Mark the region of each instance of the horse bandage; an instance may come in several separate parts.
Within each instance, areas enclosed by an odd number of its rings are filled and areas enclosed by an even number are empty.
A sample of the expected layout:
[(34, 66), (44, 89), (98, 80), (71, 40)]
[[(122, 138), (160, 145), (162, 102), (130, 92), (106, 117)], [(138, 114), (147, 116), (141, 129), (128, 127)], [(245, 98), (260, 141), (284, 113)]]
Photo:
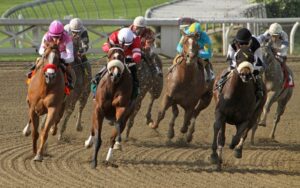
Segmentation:
[(240, 72), (243, 68), (249, 68), (252, 74), (254, 70), (254, 67), (252, 63), (251, 65), (251, 63), (247, 61), (244, 61), (238, 65), (237, 70), (239, 74)]
[(112, 59), (109, 63), (108, 61), (107, 68), (109, 73), (111, 73), (110, 70), (112, 67), (118, 67), (120, 69), (121, 73), (122, 74), (124, 70), (124, 68), (125, 68), (123, 63), (119, 60), (115, 60), (117, 59), (113, 60)]

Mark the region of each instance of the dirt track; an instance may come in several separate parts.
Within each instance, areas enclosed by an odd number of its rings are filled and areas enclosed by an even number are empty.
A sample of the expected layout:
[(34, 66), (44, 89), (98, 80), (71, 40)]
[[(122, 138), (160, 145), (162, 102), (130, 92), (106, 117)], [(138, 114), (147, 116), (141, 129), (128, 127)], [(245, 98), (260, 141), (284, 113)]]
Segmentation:
[[(130, 187), (281, 187), (300, 187), (300, 119), (299, 115), (300, 109), (300, 81), (298, 76), (300, 72), (300, 64), (289, 63), (295, 74), (296, 85), (293, 96), (279, 125), (276, 136), (276, 141), (272, 141), (267, 137), (271, 131), (272, 116), (274, 112), (274, 106), (269, 117), (267, 127), (258, 129), (256, 137), (256, 146), (250, 146), (248, 136), (242, 159), (234, 159), (232, 151), (227, 147), (234, 131), (233, 126), (228, 126), (226, 132), (227, 139), (224, 151), (224, 164), (222, 172), (214, 172), (208, 158), (211, 152), (212, 128), (214, 117), (214, 102), (198, 116), (196, 131), (194, 135), (194, 139), (190, 145), (183, 146), (177, 143), (178, 135), (182, 120), (182, 110), (176, 124), (176, 134), (173, 144), (166, 144), (166, 137), (169, 119), (171, 111), (168, 112), (159, 129), (159, 134), (144, 125), (145, 103), (149, 101), (147, 97), (132, 130), (131, 140), (123, 145), (123, 152), (115, 151), (113, 158), (120, 168), (104, 167), (101, 163), (95, 171), (90, 168), (90, 161), (93, 149), (84, 149), (83, 144), (89, 133), (88, 133), (91, 123), (91, 99), (84, 111), (83, 119), (84, 123), (84, 132), (75, 132), (75, 114), (71, 117), (65, 134), (66, 138), (63, 142), (58, 142), (56, 137), (49, 136), (49, 154), (42, 163), (32, 161), (33, 157), (31, 143), (31, 137), (24, 137), (21, 132), (27, 120), (27, 106), (25, 102), (26, 95), (25, 74), (29, 63), (0, 63), (0, 80), (1, 92), (0, 99), (1, 103), (0, 108), (0, 187)], [(103, 129), (103, 142), (98, 159), (104, 160), (108, 149), (108, 139), (111, 129), (107, 123)], [(159, 102), (155, 102), (153, 117), (157, 116)], [(215, 68), (217, 72), (225, 66), (217, 64)]]

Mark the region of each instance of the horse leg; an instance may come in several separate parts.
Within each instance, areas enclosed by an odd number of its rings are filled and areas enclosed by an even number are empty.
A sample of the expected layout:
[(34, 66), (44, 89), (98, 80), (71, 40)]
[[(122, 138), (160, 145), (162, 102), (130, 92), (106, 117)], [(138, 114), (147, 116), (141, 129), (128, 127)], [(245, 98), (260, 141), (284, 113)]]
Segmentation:
[(275, 101), (277, 97), (277, 92), (271, 91), (267, 93), (267, 99), (265, 105), (264, 105), (262, 114), (260, 118), (260, 120), (258, 124), (260, 126), (264, 126), (265, 128), (266, 124), (267, 114), (268, 114), (272, 105)]
[(182, 134), (185, 134), (187, 132), (188, 128), (189, 124), (190, 126), (190, 121), (193, 115), (193, 109), (185, 109), (184, 119), (183, 121), (183, 125), (180, 130)]
[(286, 106), (288, 102), (291, 97), (292, 93), (291, 92), (286, 95), (288, 96), (285, 96), (285, 98), (279, 100), (278, 103), (276, 112), (273, 123), (273, 126), (270, 136), (271, 139), (275, 139), (275, 132), (278, 124), (280, 120), (280, 118), (283, 114), (285, 110)]
[(37, 152), (37, 142), (39, 135), (38, 129), (39, 125), (39, 119), (38, 115), (33, 111), (35, 110), (30, 110), (30, 115), (29, 113), (30, 118), (29, 122), (31, 122), (32, 130), (32, 138), (33, 142), (32, 145), (33, 149), (33, 153), (36, 154)]
[(127, 108), (123, 107), (117, 107), (116, 110), (116, 120), (115, 127), (116, 133), (113, 133), (111, 139), (114, 139), (112, 140), (111, 141), (111, 145), (113, 148), (114, 149), (118, 150), (122, 150), (121, 145), (121, 134), (125, 128), (126, 124), (124, 124), (125, 120), (125, 113)]
[(153, 129), (157, 129), (160, 122), (164, 117), (165, 115), (166, 110), (171, 106), (173, 102), (170, 96), (165, 95), (163, 99), (161, 110), (158, 113), (158, 114), (156, 122), (152, 125), (149, 126)]
[(148, 106), (146, 116), (145, 115), (146, 119), (146, 124), (150, 126), (153, 122), (151, 115), (151, 113), (153, 105), (155, 99), (151, 93), (151, 97), (150, 102)]
[(96, 168), (97, 164), (97, 158), (98, 152), (102, 143), (101, 135), (103, 119), (104, 119), (104, 116), (102, 112), (98, 107), (94, 106), (93, 115), (93, 130), (95, 134), (95, 143), (94, 152), (91, 164), (91, 168)]
[[(220, 148), (218, 152), (217, 151), (218, 145), (223, 146), (224, 146), (225, 141), (225, 123), (224, 119), (221, 115), (220, 113), (216, 113), (215, 118), (216, 120), (214, 124), (214, 132), (212, 148), (211, 161), (212, 164), (216, 164), (218, 165), (217, 168), (219, 169), (221, 168), (221, 164), (222, 158), (220, 158), (220, 156), (222, 157), (222, 155), (219, 156), (218, 153), (222, 154), (222, 150)], [(222, 133), (220, 133), (220, 130), (222, 130)], [(224, 138), (221, 138), (222, 135)]]
[(135, 116), (136, 116), (140, 109), (142, 100), (143, 100), (145, 93), (143, 96), (139, 95), (136, 100), (135, 106), (132, 114), (130, 115), (129, 120), (127, 126), (126, 136), (125, 140), (128, 140), (129, 138), (130, 131), (134, 123)]
[[(91, 126), (90, 134), (89, 138), (86, 140), (85, 141), (85, 145), (84, 143), (85, 147), (85, 148), (89, 148), (93, 145), (95, 133), (94, 124)], [(93, 108), (97, 108), (95, 107), (97, 106), (95, 100), (93, 100)]]
[(34, 156), (34, 161), (40, 161), (40, 163), (43, 159), (44, 146), (46, 142), (48, 137), (48, 133), (51, 127), (51, 126), (55, 124), (55, 121), (57, 117), (57, 109), (53, 108), (48, 108), (48, 112), (46, 121), (44, 129), (42, 129), (42, 132), (40, 136), (40, 145), (37, 153), (35, 157)]
[(194, 111), (194, 114), (191, 120), (191, 125), (188, 130), (187, 138), (186, 138), (188, 143), (190, 143), (191, 142), (193, 138), (193, 134), (195, 130), (195, 127), (196, 119), (200, 113), (203, 109), (207, 108), (211, 101), (213, 94), (212, 96), (212, 92), (208, 91), (202, 96), (199, 102)]
[(70, 95), (65, 103), (65, 107), (63, 112), (62, 112), (63, 114), (61, 119), (60, 130), (58, 137), (58, 140), (61, 140), (64, 132), (65, 132), (68, 121), (75, 108), (76, 103), (79, 97), (79, 94), (75, 91), (73, 91), (71, 95)]
[(171, 120), (169, 124), (168, 137), (170, 139), (172, 139), (174, 136), (174, 129), (175, 121), (178, 116), (179, 112), (178, 108), (176, 104), (172, 104), (172, 109), (173, 115)]
[(80, 132), (81, 132), (83, 128), (81, 124), (81, 121), (83, 109), (84, 109), (87, 103), (90, 92), (90, 88), (89, 88), (84, 91), (83, 92), (79, 98), (79, 104), (78, 117), (76, 123), (76, 130)]
[(234, 149), (234, 156), (237, 158), (242, 158), (242, 152), (243, 144), (247, 136), (247, 134), (251, 126), (250, 127), (251, 122), (247, 121), (245, 122), (244, 122), (239, 125), (237, 125), (237, 131), (236, 135), (232, 138), (232, 141), (229, 147), (231, 148), (229, 149)]

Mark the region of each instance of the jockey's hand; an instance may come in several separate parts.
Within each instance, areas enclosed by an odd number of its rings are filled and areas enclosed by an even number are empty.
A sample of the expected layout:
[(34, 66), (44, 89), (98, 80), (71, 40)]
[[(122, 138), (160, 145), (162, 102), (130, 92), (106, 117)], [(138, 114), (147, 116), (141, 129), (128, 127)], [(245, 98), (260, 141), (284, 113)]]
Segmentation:
[(260, 75), (258, 74), (260, 73), (259, 70), (254, 70), (253, 73), (254, 76)]
[(64, 64), (66, 64), (65, 60), (64, 59), (60, 59), (60, 62)]

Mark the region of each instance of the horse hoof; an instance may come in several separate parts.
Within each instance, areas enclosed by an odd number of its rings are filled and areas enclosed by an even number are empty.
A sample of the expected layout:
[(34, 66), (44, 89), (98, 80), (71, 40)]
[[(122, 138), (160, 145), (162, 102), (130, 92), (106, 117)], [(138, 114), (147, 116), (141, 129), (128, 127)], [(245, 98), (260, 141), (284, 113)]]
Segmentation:
[(118, 165), (108, 161), (105, 161), (103, 162), (104, 166), (109, 167), (118, 168)]
[(258, 126), (266, 127), (266, 123), (264, 122), (260, 122), (259, 121)]
[(85, 145), (86, 150), (87, 149), (92, 147), (93, 143), (92, 141), (86, 140), (84, 145)]
[(27, 124), (23, 130), (23, 135), (27, 137), (28, 136), (31, 134), (30, 126)]
[(173, 131), (169, 131), (168, 134), (168, 139), (170, 139), (174, 138), (174, 131), (172, 130)]
[(119, 150), (122, 151), (122, 147), (120, 143), (118, 142), (117, 141), (114, 145), (113, 149), (115, 150)]
[(50, 132), (54, 137), (57, 133), (57, 128), (55, 127), (51, 127)]
[(158, 127), (158, 125), (151, 123), (149, 123), (149, 127), (153, 129), (157, 129)]
[(92, 169), (96, 169), (97, 165), (97, 162), (93, 161), (91, 163), (91, 167)]
[(76, 130), (79, 132), (82, 132), (83, 128), (82, 126), (77, 126)]
[(187, 143), (190, 143), (192, 141), (193, 137), (192, 135), (188, 135), (186, 139)]
[(62, 135), (60, 133), (58, 136), (58, 141), (62, 141)]
[(34, 157), (33, 161), (42, 162), (43, 160), (43, 159), (42, 155), (38, 154)]
[(234, 152), (234, 156), (239, 159), (242, 158), (242, 150), (240, 149), (235, 149)]
[(216, 154), (211, 154), (211, 159), (210, 157), (211, 164), (218, 164), (219, 163), (219, 159), (217, 154), (215, 153)]

